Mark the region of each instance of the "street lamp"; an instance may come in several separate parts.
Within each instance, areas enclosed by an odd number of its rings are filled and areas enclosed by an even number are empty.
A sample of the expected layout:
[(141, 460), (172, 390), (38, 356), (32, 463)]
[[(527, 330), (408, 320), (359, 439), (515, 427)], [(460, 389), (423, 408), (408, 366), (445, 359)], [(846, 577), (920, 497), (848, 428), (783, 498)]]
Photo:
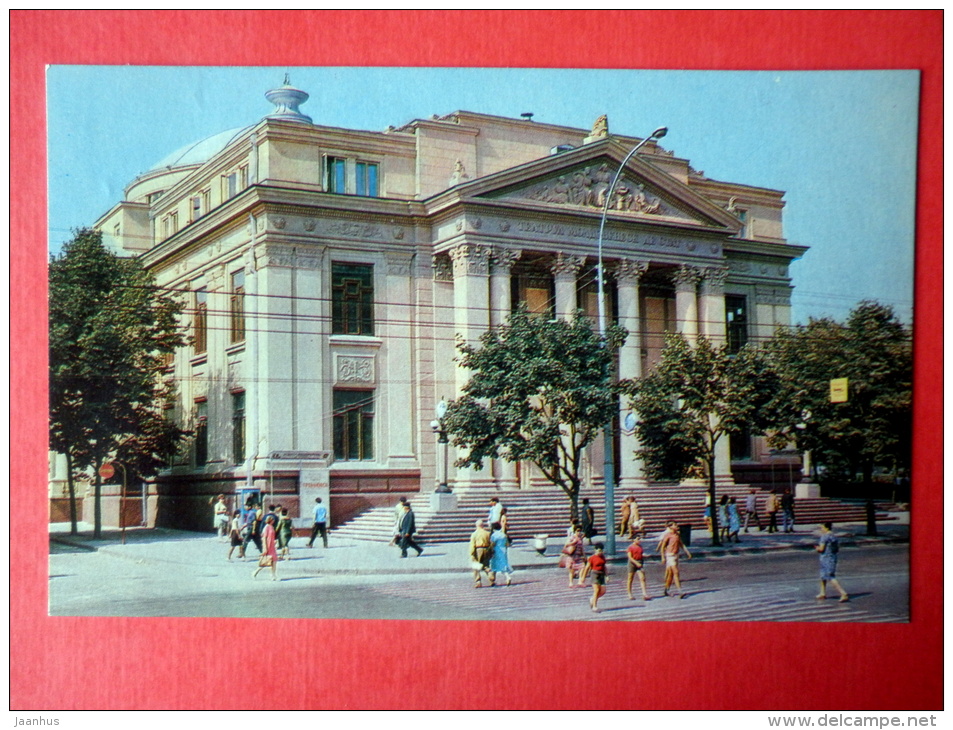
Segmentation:
[[(598, 241), (597, 287), (599, 332), (603, 346), (605, 346), (606, 322), (604, 286), (603, 235), (608, 211), (615, 188), (627, 163), (650, 140), (663, 138), (669, 130), (665, 127), (660, 127), (632, 148), (623, 160), (605, 194), (599, 230)], [(605, 492), (606, 516), (606, 552), (610, 555), (615, 554), (614, 492), (615, 488), (614, 465), (613, 424), (611, 420), (604, 429), (604, 469), (603, 473)]]
[(448, 436), (443, 424), (443, 419), (446, 413), (447, 407), (446, 401), (442, 399), (435, 408), (437, 419), (430, 422), (432, 430), (437, 437), (437, 441), (440, 446), (441, 453), (438, 457), (438, 485), (435, 491), (437, 493), (451, 493), (452, 491), (448, 484), (448, 445), (449, 441)]

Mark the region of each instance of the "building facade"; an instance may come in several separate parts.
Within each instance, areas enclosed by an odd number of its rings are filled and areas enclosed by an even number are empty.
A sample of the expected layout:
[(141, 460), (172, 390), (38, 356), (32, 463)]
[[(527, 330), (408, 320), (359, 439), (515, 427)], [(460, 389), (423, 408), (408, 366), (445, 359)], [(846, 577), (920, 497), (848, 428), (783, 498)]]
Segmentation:
[[(457, 338), (474, 343), (487, 328), (502, 323), (517, 304), (559, 317), (597, 310), (597, 243), (603, 207), (609, 204), (603, 239), (606, 309), (630, 334), (619, 356), (619, 376), (636, 378), (658, 359), (665, 331), (704, 336), (735, 346), (766, 337), (790, 319), (790, 263), (806, 251), (782, 238), (783, 192), (710, 179), (652, 140), (628, 161), (608, 201), (610, 181), (639, 138), (609, 133), (605, 117), (587, 130), (461, 111), (375, 132), (320, 126), (299, 110), (308, 95), (287, 84), (266, 94), (276, 109), (254, 125), (222, 133), (174, 153), (127, 186), (125, 198), (95, 224), (113, 249), (139, 256), (163, 288), (185, 299), (191, 344), (170, 360), (166, 374), (177, 385), (177, 399), (168, 414), (195, 432), (191, 443), (155, 482), (157, 524), (208, 529), (208, 497), (223, 492), (242, 502), (255, 489), (306, 517), (315, 496), (329, 496), (332, 524), (401, 495), (434, 490), (439, 450), (431, 425), (439, 401), (454, 398), (468, 377), (454, 363)], [(540, 482), (532, 468), (500, 462), (478, 472), (450, 470), (451, 487), (530, 489)], [(732, 480), (732, 464), (757, 464), (767, 458), (756, 439), (738, 439), (719, 456), (718, 479)], [(622, 488), (645, 483), (631, 437), (621, 433), (616, 451)], [(600, 482), (602, 457), (598, 446), (590, 448), (588, 478)]]

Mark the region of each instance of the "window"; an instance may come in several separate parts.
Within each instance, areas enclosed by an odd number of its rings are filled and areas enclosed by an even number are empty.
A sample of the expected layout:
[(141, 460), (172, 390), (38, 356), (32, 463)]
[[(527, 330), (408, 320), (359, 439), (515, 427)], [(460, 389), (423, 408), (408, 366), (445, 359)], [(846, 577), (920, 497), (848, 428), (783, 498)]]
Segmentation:
[(208, 425), (207, 402), (203, 400), (196, 402), (195, 419), (195, 460), (197, 466), (202, 466), (206, 464), (208, 460)]
[(555, 284), (553, 276), (548, 273), (528, 271), (514, 273), (511, 279), (511, 303), (514, 310), (521, 304), (525, 305), (529, 313), (550, 316), (555, 316)]
[(163, 219), (164, 237), (168, 238), (175, 234), (178, 230), (178, 212), (171, 212)]
[(354, 264), (336, 264), (332, 263), (332, 334), (373, 335), (373, 269), (372, 265)]
[(190, 220), (194, 222), (202, 216), (202, 199), (201, 195), (196, 195), (191, 198), (191, 216)]
[(229, 199), (238, 193), (238, 176), (237, 172), (233, 172), (223, 177), (223, 196), (225, 199)]
[(360, 196), (375, 197), (379, 197), (378, 178), (378, 165), (375, 163), (363, 162), (356, 162), (356, 194)]
[(233, 463), (237, 465), (243, 463), (245, 459), (245, 392), (234, 392), (232, 396), (232, 434), (233, 442), (232, 446), (233, 456)]
[(736, 209), (735, 212), (742, 224), (742, 228), (737, 234), (739, 238), (748, 238), (748, 211), (743, 209)]
[(195, 355), (204, 354), (207, 350), (207, 291), (203, 288), (195, 291), (194, 299), (193, 332), (193, 347)]
[(336, 390), (333, 393), (333, 434), (335, 458), (339, 460), (352, 461), (373, 459), (373, 443), (374, 391)]
[(738, 352), (748, 341), (746, 296), (728, 295), (725, 297), (726, 319), (726, 329), (728, 349), (730, 353)]
[(740, 460), (750, 460), (752, 456), (751, 441), (751, 433), (747, 426), (741, 428), (738, 432), (731, 433), (729, 437), (730, 449), (730, 458), (735, 461)]
[(245, 337), (244, 300), (245, 291), (244, 284), (245, 273), (243, 269), (232, 273), (231, 278), (230, 323), (230, 327), (231, 343), (237, 343), (243, 341)]
[(346, 192), (346, 159), (337, 157), (326, 157), (326, 181), (325, 188), (327, 192), (342, 194)]

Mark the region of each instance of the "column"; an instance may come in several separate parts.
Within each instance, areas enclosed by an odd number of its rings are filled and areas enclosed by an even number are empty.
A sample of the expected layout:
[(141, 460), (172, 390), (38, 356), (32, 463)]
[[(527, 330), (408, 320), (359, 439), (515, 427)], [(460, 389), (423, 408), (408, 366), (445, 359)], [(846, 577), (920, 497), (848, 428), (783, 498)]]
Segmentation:
[[(450, 251), (453, 267), (454, 318), (456, 336), (471, 346), (477, 346), (481, 335), (489, 328), (489, 267), (490, 247), (471, 244), (463, 244)], [(490, 482), (493, 478), (485, 476), (485, 471), (480, 472), (470, 469), (458, 469), (455, 489), (469, 487), (478, 482)], [(456, 397), (461, 394), (463, 386), (469, 381), (470, 375), (468, 370), (457, 364), (455, 373), (456, 381)]]
[(577, 279), (579, 271), (585, 263), (585, 257), (567, 256), (560, 251), (551, 266), (555, 281), (555, 313), (558, 318), (569, 319), (574, 315), (578, 307), (577, 290)]
[(388, 468), (417, 467), (414, 440), (414, 429), (408, 424), (432, 420), (432, 415), (415, 412), (415, 382), (412, 334), (413, 311), (412, 272), (413, 259), (410, 253), (387, 252), (385, 256), (384, 316), (380, 334), (385, 343), (381, 367), (384, 373), (378, 384), (377, 395), (383, 411), (386, 435), (382, 432), (381, 456), (386, 456)]
[(673, 275), (676, 293), (676, 325), (677, 331), (685, 336), (689, 343), (693, 343), (696, 339), (698, 334), (698, 309), (696, 291), (697, 284), (699, 277), (699, 271), (696, 267), (684, 265), (677, 268)]
[[(495, 247), (490, 255), (490, 326), (497, 327), (505, 322), (511, 310), (511, 273), (514, 262), (520, 257), (522, 252), (517, 250)], [(516, 463), (498, 459), (493, 462), (492, 473), (498, 487), (502, 489), (514, 489), (519, 487), (517, 476)]]
[[(629, 334), (619, 353), (619, 379), (634, 379), (641, 376), (642, 329), (639, 296), (639, 284), (642, 276), (648, 268), (648, 262), (640, 260), (624, 259), (616, 264), (614, 272), (617, 284), (619, 315), (619, 325), (625, 328)], [(637, 485), (645, 485), (647, 481), (644, 476), (642, 462), (634, 453), (639, 445), (634, 433), (628, 434), (623, 430), (620, 437), (620, 473), (617, 478), (621, 490), (631, 490)], [(628, 410), (623, 401), (621, 410), (620, 421), (623, 425)]]
[[(724, 294), (725, 283), (728, 273), (727, 267), (718, 266), (705, 268), (701, 272), (701, 279), (699, 303), (699, 316), (701, 328), (701, 334), (708, 338), (715, 347), (723, 347), (726, 343), (726, 320)], [(720, 483), (735, 483), (731, 472), (730, 437), (724, 436), (716, 443), (715, 464), (716, 480)]]

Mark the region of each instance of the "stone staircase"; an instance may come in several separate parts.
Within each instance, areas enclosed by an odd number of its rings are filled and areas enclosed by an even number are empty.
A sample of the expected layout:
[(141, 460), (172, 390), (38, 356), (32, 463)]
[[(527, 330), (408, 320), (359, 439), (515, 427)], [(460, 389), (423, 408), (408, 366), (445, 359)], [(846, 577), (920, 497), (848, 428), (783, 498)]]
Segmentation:
[[(478, 487), (458, 494), (457, 510), (436, 512), (430, 508), (430, 493), (419, 494), (411, 499), (419, 540), (433, 542), (466, 542), (473, 530), (475, 521), (487, 517), (490, 497), (497, 496), (506, 508), (511, 538), (518, 541), (530, 540), (534, 535), (545, 534), (557, 541), (565, 536), (569, 523), (570, 506), (568, 498), (560, 488), (553, 486), (507, 491)], [(650, 534), (660, 532), (668, 520), (692, 525), (695, 530), (704, 530), (703, 510), (706, 486), (700, 482), (685, 484), (655, 484), (635, 490), (641, 518), (645, 519), (645, 531)], [(838, 523), (865, 521), (864, 506), (821, 497), (795, 499), (796, 525), (816, 525), (826, 521)], [(393, 536), (394, 508), (390, 506), (371, 509), (333, 530), (332, 534), (345, 538), (389, 542)], [(605, 507), (604, 494), (600, 487), (583, 489), (579, 498), (587, 497), (596, 514), (597, 534), (604, 534)], [(722, 486), (717, 493), (736, 497), (739, 506), (743, 506), (749, 487), (743, 484)], [(768, 523), (763, 510), (765, 491), (759, 494), (759, 515), (764, 526)], [(621, 501), (630, 491), (616, 491), (616, 520)], [(878, 511), (878, 520), (890, 519), (885, 513)]]

